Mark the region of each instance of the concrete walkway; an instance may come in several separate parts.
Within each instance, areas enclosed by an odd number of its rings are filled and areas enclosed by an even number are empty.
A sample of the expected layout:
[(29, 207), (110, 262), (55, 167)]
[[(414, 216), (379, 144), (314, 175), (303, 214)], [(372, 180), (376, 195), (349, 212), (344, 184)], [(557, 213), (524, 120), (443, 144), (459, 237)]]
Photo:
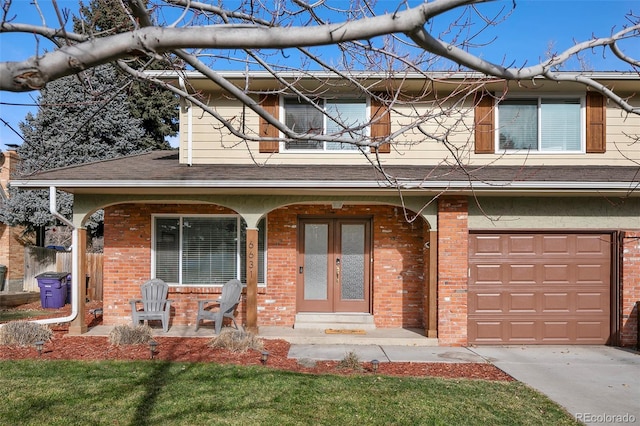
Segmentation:
[(288, 353), (289, 358), (319, 360), (343, 360), (346, 354), (353, 352), (363, 361), (369, 361), (376, 359), (381, 362), (432, 362), (455, 363), (486, 363), (482, 356), (473, 353), (466, 348), (459, 347), (413, 346), (382, 345), (338, 344), (326, 345), (322, 344), (292, 344)]

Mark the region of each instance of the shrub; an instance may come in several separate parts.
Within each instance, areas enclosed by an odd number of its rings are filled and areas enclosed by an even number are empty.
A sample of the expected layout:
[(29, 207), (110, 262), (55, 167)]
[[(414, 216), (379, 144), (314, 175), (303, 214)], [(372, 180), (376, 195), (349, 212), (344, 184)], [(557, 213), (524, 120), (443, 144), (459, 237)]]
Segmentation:
[(126, 345), (145, 344), (152, 340), (152, 331), (150, 327), (146, 325), (130, 326), (132, 325), (118, 325), (113, 328), (109, 335), (109, 343), (115, 346)]
[(264, 348), (263, 341), (252, 333), (248, 333), (244, 331), (227, 328), (221, 331), (219, 335), (212, 340), (209, 346), (213, 348), (225, 349), (234, 352), (242, 353), (250, 349), (260, 351)]
[(51, 329), (46, 325), (28, 321), (21, 320), (19, 321), (10, 321), (0, 328), (0, 344), (3, 345), (29, 346), (38, 341), (46, 342), (52, 339), (53, 333)]
[(349, 369), (357, 371), (363, 370), (360, 360), (358, 356), (355, 351), (351, 351), (346, 353), (344, 358), (338, 363), (337, 368), (342, 369)]

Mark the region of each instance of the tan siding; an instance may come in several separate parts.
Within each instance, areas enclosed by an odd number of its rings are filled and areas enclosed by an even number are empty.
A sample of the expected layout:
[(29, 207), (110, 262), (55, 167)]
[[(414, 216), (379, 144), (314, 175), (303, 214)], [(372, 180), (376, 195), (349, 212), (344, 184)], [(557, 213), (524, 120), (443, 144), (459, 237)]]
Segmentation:
[[(464, 163), (476, 165), (486, 164), (507, 165), (537, 164), (554, 165), (603, 165), (632, 165), (631, 159), (640, 159), (640, 144), (631, 144), (632, 140), (624, 134), (640, 134), (640, 117), (628, 115), (609, 102), (606, 121), (607, 148), (604, 154), (511, 154), (503, 156), (474, 153), (473, 127), (474, 115), (470, 100), (466, 108), (458, 109), (459, 115), (451, 117), (439, 117), (422, 126), (425, 131), (440, 136), (449, 129), (448, 142), (455, 147)], [(199, 109), (193, 107), (193, 164), (228, 163), (247, 164), (254, 161), (246, 149), (251, 149), (255, 161), (273, 164), (327, 164), (369, 164), (364, 156), (357, 153), (292, 153), (282, 152), (273, 154), (259, 153), (259, 142), (246, 142), (230, 134), (227, 130)], [(381, 159), (386, 164), (416, 164), (433, 165), (442, 163), (443, 159), (453, 161), (452, 155), (442, 142), (427, 139), (423, 133), (417, 130), (410, 130), (398, 139), (395, 149)], [(226, 98), (211, 100), (217, 112), (239, 125), (244, 109), (236, 102)], [(245, 130), (249, 133), (257, 134), (259, 121), (256, 114), (246, 108), (245, 115)], [(181, 161), (185, 162), (187, 155), (186, 115), (183, 110), (181, 126)], [(391, 131), (393, 132), (410, 123), (410, 119), (396, 114), (391, 117)], [(429, 104), (412, 104), (420, 114), (430, 112)], [(640, 98), (634, 103), (640, 106)]]

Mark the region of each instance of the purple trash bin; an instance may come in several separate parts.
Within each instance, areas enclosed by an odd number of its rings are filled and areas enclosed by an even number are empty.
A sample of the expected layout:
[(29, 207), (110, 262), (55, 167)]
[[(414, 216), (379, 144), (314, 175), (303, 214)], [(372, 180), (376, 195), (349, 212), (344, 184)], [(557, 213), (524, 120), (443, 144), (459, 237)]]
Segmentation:
[(64, 306), (66, 301), (68, 288), (66, 278), (69, 274), (68, 273), (46, 272), (36, 276), (40, 290), (41, 307), (46, 308), (60, 308)]

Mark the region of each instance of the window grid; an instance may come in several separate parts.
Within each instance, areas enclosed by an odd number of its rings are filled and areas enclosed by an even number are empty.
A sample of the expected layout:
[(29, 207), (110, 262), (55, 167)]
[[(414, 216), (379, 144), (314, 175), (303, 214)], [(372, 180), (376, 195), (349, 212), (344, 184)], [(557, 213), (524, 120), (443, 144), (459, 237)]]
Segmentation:
[(542, 96), (535, 97), (510, 97), (498, 104), (497, 115), (498, 130), (496, 134), (496, 152), (510, 152), (551, 153), (584, 152), (586, 127), (584, 113), (585, 105), (584, 96)]
[[(331, 120), (330, 116), (339, 117), (347, 117), (341, 120), (345, 127), (356, 127), (367, 122), (369, 110), (368, 102), (363, 99), (347, 98), (321, 99), (322, 108), (327, 113), (324, 114), (311, 105), (293, 98), (283, 97), (281, 103), (285, 125), (294, 131), (305, 134), (317, 134), (322, 135), (339, 133), (343, 126), (335, 120)], [(348, 143), (315, 141), (311, 140), (303, 140), (299, 141), (288, 141), (283, 143), (283, 151), (296, 152), (329, 152), (333, 153), (344, 152), (351, 153), (358, 150), (357, 146)], [(369, 132), (369, 128), (363, 128), (361, 132)], [(348, 137), (348, 134), (343, 134), (342, 137)], [(358, 136), (354, 135), (353, 140)]]
[[(228, 279), (236, 278), (246, 282), (246, 272), (243, 268), (246, 264), (246, 224), (239, 215), (169, 215), (153, 215), (152, 258), (152, 272), (154, 277), (160, 278), (173, 285), (218, 286), (223, 285)], [(265, 228), (266, 220), (262, 219), (258, 226), (258, 283), (264, 286), (266, 273)], [(190, 227), (194, 228), (194, 232), (188, 231)]]

